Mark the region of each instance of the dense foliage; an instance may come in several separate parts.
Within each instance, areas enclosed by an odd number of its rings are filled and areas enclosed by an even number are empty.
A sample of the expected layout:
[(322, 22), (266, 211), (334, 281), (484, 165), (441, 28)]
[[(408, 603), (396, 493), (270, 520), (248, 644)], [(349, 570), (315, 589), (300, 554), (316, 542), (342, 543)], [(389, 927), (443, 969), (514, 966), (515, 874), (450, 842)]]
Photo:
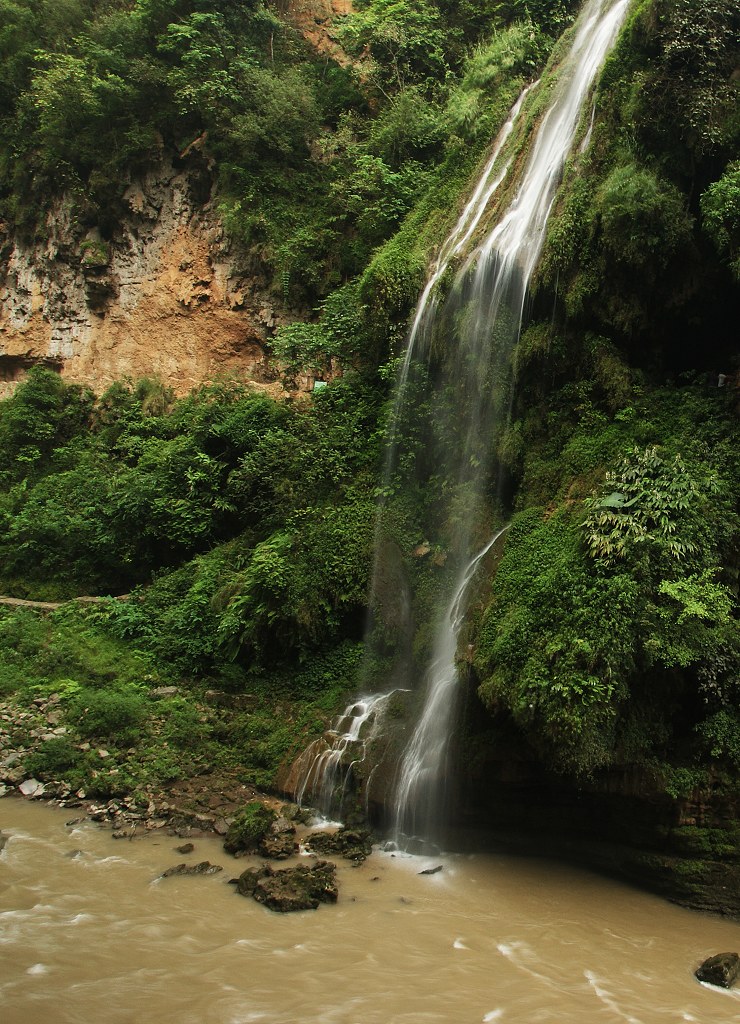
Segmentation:
[(607, 334), (629, 352), (632, 360), (653, 369), (722, 368), (738, 358), (730, 326), (737, 318), (737, 262), (740, 197), (736, 164), (740, 143), (737, 62), (740, 14), (733, 0), (641, 0), (633, 5), (627, 25), (603, 72), (589, 149), (573, 157), (556, 214), (551, 220), (541, 276), (552, 286), (556, 283), (570, 320)]
[[(62, 608), (43, 618), (29, 610), (3, 610), (0, 620), (3, 693), (58, 696), (72, 739), (49, 740), (30, 767), (110, 791), (183, 772), (188, 749), (195, 763), (238, 763), (249, 780), (271, 785), (277, 766), (307, 733), (318, 733), (358, 677), (388, 381), (432, 251), (446, 235), (476, 170), (522, 85), (540, 68), (574, 6), (557, 1), (363, 0), (334, 28), (343, 63), (313, 53), (279, 4), (201, 0), (0, 0), (0, 211), (13, 230), (44, 233), (44, 219), (64, 198), (79, 229), (114, 239), (129, 182), (156, 159), (186, 165), (222, 215), (235, 260), (301, 311), (301, 318), (278, 331), (272, 348), (288, 379), (343, 367), (345, 375), (309, 399), (278, 403), (237, 383), (215, 383), (177, 400), (160, 381), (120, 382), (100, 396), (37, 368), (0, 407), (0, 588), (17, 596), (48, 599), (133, 592), (130, 598)], [(736, 54), (738, 11), (732, 0), (639, 0), (600, 81), (588, 146), (576, 148), (551, 222), (530, 327), (519, 346), (517, 395), (497, 449), (505, 514), (513, 516), (502, 559), (470, 632), (472, 673), (485, 708), (547, 765), (580, 777), (617, 764), (643, 762), (659, 771), (740, 768), (737, 521), (738, 458), (735, 344), (740, 220)], [(410, 565), (418, 611), (430, 606), (447, 553), (424, 545), (416, 512), (434, 503), (434, 477), (426, 490), (385, 506), (389, 534)], [(107, 744), (113, 759), (105, 773), (84, 744)], [(397, 579), (388, 578), (388, 620), (401, 613)], [(228, 711), (207, 709), (209, 687), (226, 696)], [(428, 647), (433, 624), (426, 621), (415, 640), (418, 651)], [(543, 110), (536, 94), (525, 118), (531, 127)], [(157, 701), (152, 692), (163, 682), (180, 692)], [(411, 438), (414, 455), (424, 459), (423, 438)]]
[[(533, 10), (518, 2), (472, 5), (462, 0), (409, 4), (401, 0), (368, 0), (338, 24), (335, 35), (350, 59), (340, 62), (317, 55), (297, 31), (284, 3), (240, 0), (228, 4), (197, 0), (2, 0), (0, 43), (0, 214), (20, 230), (44, 232), (44, 214), (65, 195), (77, 223), (111, 238), (125, 209), (124, 193), (132, 178), (158, 159), (186, 162), (216, 189), (218, 207), (232, 241), (241, 248), (244, 264), (297, 302), (312, 301), (362, 271), (374, 247), (388, 238), (429, 184), (429, 175), (449, 144), (447, 100), (454, 90), (460, 106), (459, 83), (474, 43)], [(562, 0), (540, 0), (538, 25), (530, 21), (527, 49), (529, 66), (541, 59), (568, 10)], [(495, 77), (491, 68), (475, 85), (479, 92)]]
[[(595, 467), (605, 451), (624, 452), (591, 496), (580, 495), (568, 478), (569, 494), (545, 509), (534, 506), (515, 516), (481, 631), (476, 667), (482, 676), (481, 694), (488, 705), (505, 707), (548, 761), (568, 770), (590, 773), (602, 765), (700, 754), (702, 746), (695, 727), (720, 712), (734, 717), (740, 683), (740, 648), (733, 608), (738, 571), (734, 556), (738, 525), (731, 497), (738, 484), (738, 461), (726, 444), (715, 444), (716, 431), (733, 415), (724, 399), (688, 389), (680, 397), (658, 392), (650, 395), (650, 412), (663, 422), (629, 419), (560, 428), (566, 455), (578, 453), (581, 474)], [(708, 413), (713, 417), (708, 431), (699, 417)], [(645, 442), (660, 435), (662, 446)]]

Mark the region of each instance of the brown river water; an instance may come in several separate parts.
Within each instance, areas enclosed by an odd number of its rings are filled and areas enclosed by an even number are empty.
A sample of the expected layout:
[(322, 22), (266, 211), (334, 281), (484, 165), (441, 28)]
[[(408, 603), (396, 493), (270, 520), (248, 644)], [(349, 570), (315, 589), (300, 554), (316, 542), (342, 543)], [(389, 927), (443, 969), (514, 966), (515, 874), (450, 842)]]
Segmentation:
[[(0, 801), (0, 828), (9, 839), (0, 855), (0, 1021), (4, 1024), (346, 1024), (658, 1024), (727, 1024), (740, 1021), (740, 994), (700, 985), (691, 973), (707, 955), (740, 948), (739, 924), (693, 913), (619, 883), (547, 860), (497, 855), (453, 855), (430, 859), (376, 852), (358, 868), (339, 862), (340, 902), (297, 914), (278, 915), (235, 893), (227, 881), (250, 863), (227, 856), (216, 839), (196, 839), (194, 853), (184, 857), (173, 850), (181, 841), (161, 834), (140, 841), (113, 840), (110, 831), (91, 823), (67, 827), (70, 812), (8, 798)], [(218, 876), (156, 878), (177, 862), (207, 860), (225, 866)], [(442, 863), (443, 871), (420, 877), (419, 870)]]

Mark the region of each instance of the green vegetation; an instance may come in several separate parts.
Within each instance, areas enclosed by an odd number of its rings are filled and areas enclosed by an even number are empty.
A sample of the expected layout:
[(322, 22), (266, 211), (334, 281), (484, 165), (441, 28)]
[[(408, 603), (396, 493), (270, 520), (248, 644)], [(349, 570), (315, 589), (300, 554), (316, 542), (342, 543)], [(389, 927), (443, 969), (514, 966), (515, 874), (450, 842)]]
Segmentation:
[[(115, 594), (135, 587), (130, 599), (66, 605), (49, 615), (26, 609), (0, 611), (0, 693), (22, 702), (56, 693), (71, 735), (43, 745), (28, 762), (45, 779), (59, 774), (92, 792), (120, 792), (213, 765), (237, 766), (244, 780), (270, 786), (278, 766), (334, 713), (357, 677), (371, 550), (382, 394), (372, 382), (350, 374), (323, 390), (310, 404), (276, 403), (239, 385), (213, 384), (177, 402), (155, 381), (115, 385), (99, 399), (44, 369), (34, 369), (0, 408), (0, 434), (3, 438), (0, 540), (3, 591), (34, 598), (61, 599), (81, 594)], [(224, 703), (210, 708), (203, 695), (214, 686), (225, 693)], [(94, 751), (80, 751), (83, 743), (105, 747), (110, 756), (102, 767)], [(155, 700), (158, 685), (177, 685), (176, 696)], [(250, 693), (249, 711), (239, 711), (237, 695)]]
[[(565, 772), (589, 775), (609, 765), (641, 762), (671, 776), (670, 763), (691, 770), (714, 762), (734, 771), (740, 724), (734, 710), (738, 697), (740, 653), (736, 618), (738, 522), (734, 503), (739, 481), (735, 395), (694, 383), (675, 388), (647, 387), (643, 379), (630, 373), (600, 338), (578, 352), (565, 337), (552, 337), (549, 355), (554, 372), (576, 359), (585, 377), (552, 393), (531, 375), (533, 364), (525, 365), (524, 376), (531, 383), (523, 415), (513, 423), (501, 447), (521, 482), (518, 504), (479, 633), (475, 663), (483, 702), (499, 715), (510, 716), (545, 762)], [(524, 339), (523, 354), (537, 360), (542, 327), (532, 329)]]
[(557, 212), (551, 219), (540, 276), (551, 288), (556, 283), (572, 322), (608, 334), (642, 365), (671, 367), (696, 355), (696, 325), (712, 336), (715, 358), (730, 359), (734, 353), (726, 329), (737, 313), (727, 270), (708, 253), (706, 241), (710, 237), (732, 273), (737, 259), (738, 203), (737, 166), (740, 125), (736, 68), (739, 15), (733, 0), (641, 0), (633, 5), (628, 24), (606, 65), (600, 86), (590, 148), (572, 158)]
[[(0, 589), (15, 596), (51, 600), (87, 595), (131, 595), (46, 613), (7, 608), (0, 611), (0, 694), (24, 706), (54, 697), (66, 731), (33, 747), (26, 768), (100, 794), (127, 792), (212, 765), (237, 769), (245, 782), (273, 786), (277, 769), (337, 711), (360, 671), (382, 441), (395, 360), (432, 253), (451, 227), (513, 99), (544, 63), (575, 5), (554, 1), (364, 0), (334, 28), (347, 63), (316, 55), (276, 3), (193, 0), (0, 0), (0, 216), (11, 232), (43, 235), (50, 210), (62, 203), (80, 240), (71, 257), (91, 271), (108, 263), (132, 180), (159, 159), (188, 170), (195, 189), (221, 213), (234, 266), (269, 288), (297, 316), (277, 331), (272, 350), (290, 381), (307, 372), (333, 381), (312, 397), (279, 403), (225, 380), (176, 400), (164, 381), (119, 382), (100, 395), (36, 368), (0, 406)], [(588, 147), (576, 149), (565, 171), (533, 297), (533, 319), (518, 348), (517, 391), (497, 455), (505, 486), (496, 511), (513, 518), (502, 560), (469, 633), (475, 682), (486, 709), (551, 767), (579, 778), (625, 763), (649, 765), (674, 797), (708, 779), (731, 787), (740, 765), (737, 521), (738, 478), (736, 329), (740, 209), (736, 57), (738, 10), (733, 0), (638, 0), (600, 81)], [(428, 544), (417, 513), (436, 503), (433, 466), (412, 495), (390, 481), (384, 529), (406, 563), (420, 626), (411, 658), (429, 647), (433, 625), (428, 620), (455, 522), (438, 524)], [(383, 597), (374, 625), (391, 646), (405, 597), (383, 550), (375, 567)], [(432, 456), (413, 433), (397, 470), (400, 478)], [(431, 365), (406, 404), (417, 416), (437, 378)], [(533, 94), (527, 130), (545, 102)]]
[(224, 840), (224, 849), (231, 854), (243, 851), (253, 851), (268, 832), (272, 824), (276, 819), (276, 814), (258, 801), (254, 801), (247, 804), (237, 816), (229, 828)]

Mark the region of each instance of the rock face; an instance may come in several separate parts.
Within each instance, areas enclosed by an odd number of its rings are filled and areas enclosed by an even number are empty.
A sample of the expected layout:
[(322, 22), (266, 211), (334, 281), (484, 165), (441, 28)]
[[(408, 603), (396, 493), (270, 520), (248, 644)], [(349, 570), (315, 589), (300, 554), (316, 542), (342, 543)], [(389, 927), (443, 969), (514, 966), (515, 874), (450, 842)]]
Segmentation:
[(289, 912), (317, 908), (321, 902), (336, 902), (338, 895), (335, 864), (318, 860), (313, 866), (303, 865), (278, 870), (274, 870), (268, 866), (247, 869), (239, 877), (236, 884), (238, 893), (244, 896), (251, 896), (258, 902), (277, 912)]
[(129, 212), (112, 238), (104, 240), (92, 232), (80, 237), (67, 203), (59, 203), (47, 219), (47, 239), (41, 244), (0, 237), (0, 394), (8, 393), (29, 366), (39, 362), (58, 369), (63, 375), (99, 390), (122, 377), (158, 376), (180, 394), (218, 375), (228, 374), (269, 386), (264, 347), (280, 317), (260, 278), (240, 276), (234, 272), (220, 223), (208, 197), (210, 182), (201, 165), (186, 163), (181, 170), (163, 161), (129, 187), (124, 197)]
[(341, 65), (350, 63), (349, 58), (338, 43), (333, 26), (335, 20), (352, 12), (353, 6), (351, 0), (289, 0), (287, 7), (287, 15), (304, 37), (320, 54), (331, 57)]
[(652, 771), (636, 766), (610, 769), (588, 781), (573, 782), (519, 756), (502, 736), (487, 762), (476, 765), (475, 774), (470, 773), (457, 805), (460, 825), (484, 822), (490, 836), (516, 850), (534, 850), (570, 859), (622, 877), (692, 909), (740, 919), (740, 796), (717, 789), (696, 789), (678, 799), (666, 792)]
[(699, 981), (725, 988), (731, 988), (740, 973), (740, 957), (736, 952), (718, 954), (709, 958), (696, 970), (695, 975)]

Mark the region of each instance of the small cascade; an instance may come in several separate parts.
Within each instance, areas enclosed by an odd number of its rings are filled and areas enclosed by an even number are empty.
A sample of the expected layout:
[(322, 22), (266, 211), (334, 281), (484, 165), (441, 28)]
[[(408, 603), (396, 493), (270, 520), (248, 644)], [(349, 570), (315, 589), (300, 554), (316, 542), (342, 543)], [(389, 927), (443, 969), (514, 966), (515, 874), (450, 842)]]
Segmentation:
[[(560, 63), (549, 103), (527, 144), (527, 156), (507, 204), (479, 243), (483, 221), (515, 160), (506, 149), (529, 89), (520, 96), (496, 141), (473, 194), (440, 251), (418, 303), (399, 372), (384, 472), (370, 603), (376, 617), (367, 639), (377, 664), (387, 664), (387, 688), (423, 691), (421, 713), (398, 758), (394, 797), (386, 795), (385, 806), (393, 808), (395, 840), (436, 838), (445, 819), (451, 738), (455, 728), (458, 690), (457, 647), (477, 569), (506, 528), (490, 531), (504, 505), (497, 447), (510, 421), (516, 380), (516, 356), (530, 280), (543, 246), (547, 222), (584, 107), (597, 74), (625, 18), (630, 0), (587, 0), (572, 31), (570, 49)], [(379, 694), (351, 704), (337, 724), (333, 741), (306, 753), (306, 774), (299, 798), (310, 792), (326, 806), (333, 791), (346, 789), (353, 767), (366, 761), (369, 736), (378, 736), (388, 695)], [(435, 611), (415, 602), (413, 567), (392, 534), (385, 535), (384, 511), (403, 516), (409, 507), (418, 508), (417, 536), (428, 537), (440, 555)], [(442, 298), (438, 285), (452, 266), (459, 267), (448, 294)], [(428, 622), (436, 622), (433, 638), (415, 616), (421, 606)]]
[(382, 709), (395, 691), (363, 697), (347, 707), (334, 723), (330, 731), (308, 747), (302, 754), (294, 767), (298, 780), (295, 792), (295, 800), (302, 805), (308, 801), (326, 816), (341, 815), (349, 785), (354, 782), (356, 769), (365, 762), (369, 743), (376, 736), (380, 721)]

